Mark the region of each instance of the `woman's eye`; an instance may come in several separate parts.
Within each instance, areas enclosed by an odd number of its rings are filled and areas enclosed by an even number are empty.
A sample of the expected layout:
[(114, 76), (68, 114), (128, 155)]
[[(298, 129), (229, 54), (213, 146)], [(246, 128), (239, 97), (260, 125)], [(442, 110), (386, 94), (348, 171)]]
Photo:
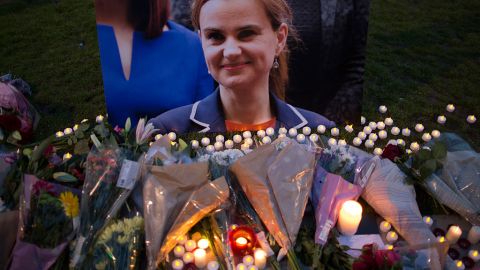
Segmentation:
[(219, 41), (223, 40), (223, 35), (222, 35), (219, 33), (211, 33), (207, 34), (207, 40)]
[(244, 30), (246, 31), (241, 31), (239, 34), (239, 39), (244, 39), (252, 37), (256, 34), (254, 31), (250, 30)]

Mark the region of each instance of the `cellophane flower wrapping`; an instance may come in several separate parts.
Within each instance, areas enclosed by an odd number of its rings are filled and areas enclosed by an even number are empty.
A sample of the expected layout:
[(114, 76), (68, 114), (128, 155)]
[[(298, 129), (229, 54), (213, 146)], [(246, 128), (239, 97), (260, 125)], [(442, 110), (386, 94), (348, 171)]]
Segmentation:
[(115, 217), (118, 211), (130, 194), (138, 179), (139, 175), (138, 163), (126, 160), (124, 151), (117, 147), (112, 147), (106, 146), (99, 149), (94, 147), (88, 155), (86, 163), (86, 175), (82, 193), (82, 199), (80, 213), (80, 227), (75, 247), (71, 264), (76, 268), (82, 268), (84, 258), (91, 250), (96, 237), (111, 219)]
[(442, 162), (443, 168), (439, 170), (426, 179), (423, 184), (428, 191), (441, 203), (454, 210), (474, 225), (480, 225), (480, 154), (476, 152), (462, 139), (455, 134), (443, 133), (441, 139), (447, 146), (447, 156)]
[(251, 204), (271, 235), (282, 249), (279, 254), (280, 259), (293, 247), (301, 223), (311, 189), (315, 160), (315, 153), (306, 150), (303, 146), (288, 138), (280, 138), (271, 144), (260, 146), (254, 151), (245, 156), (240, 158), (232, 165), (230, 169), (237, 179)]
[[(387, 159), (373, 158), (364, 165), (369, 168), (370, 164), (374, 164), (374, 168), (361, 196), (376, 212), (392, 225), (405, 240), (412, 246), (430, 243), (435, 237), (428, 226), (423, 220), (416, 201), (414, 187), (406, 183), (406, 177), (394, 163)], [(430, 256), (432, 269), (440, 269), (443, 258), (441, 255), (442, 250), (432, 249)]]
[(24, 180), (24, 191), (21, 197), (19, 223), (19, 228), (17, 236), (17, 240), (12, 255), (12, 261), (10, 269), (17, 269), (21, 270), (28, 269), (50, 269), (56, 262), (59, 257), (72, 239), (78, 226), (79, 197), (80, 191), (52, 183), (41, 180), (32, 175), (25, 175)]

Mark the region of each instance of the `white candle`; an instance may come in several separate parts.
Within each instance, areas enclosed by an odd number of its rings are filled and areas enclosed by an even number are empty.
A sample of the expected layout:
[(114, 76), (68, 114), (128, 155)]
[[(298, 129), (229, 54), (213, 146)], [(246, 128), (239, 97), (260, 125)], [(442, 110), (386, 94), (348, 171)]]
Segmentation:
[(279, 134), (277, 138), (285, 138), (286, 136), (286, 134), (282, 133), (279, 132)]
[(365, 147), (369, 148), (373, 148), (374, 146), (374, 142), (371, 140), (369, 139), (365, 141)]
[(183, 246), (179, 245), (177, 245), (174, 249), (174, 253), (175, 257), (183, 257), (183, 256), (185, 252), (185, 248)]
[(369, 136), (369, 139), (375, 142), (378, 138), (377, 134), (373, 133), (372, 132)]
[(369, 127), (373, 130), (374, 130), (378, 127), (377, 126), (376, 122), (373, 122), (373, 121), (369, 123)]
[(398, 240), (398, 234), (396, 232), (392, 231), (391, 231), (387, 233), (386, 238), (387, 242), (391, 244), (392, 244)]
[(436, 236), (437, 242), (442, 243), (444, 243), (446, 240), (444, 236), (438, 236), (437, 238)]
[(210, 144), (210, 139), (207, 137), (205, 137), (201, 139), (201, 144), (204, 146), (206, 146)]
[(238, 144), (239, 142), (240, 144), (242, 140), (242, 136), (238, 134), (237, 134), (233, 136), (233, 141)]
[(339, 129), (337, 128), (332, 128), (331, 131), (331, 135), (334, 136), (338, 136), (339, 134)]
[(242, 134), (243, 138), (247, 139), (245, 138), (251, 138), (252, 136), (251, 132), (249, 131), (244, 131)]
[(200, 239), (197, 243), (198, 248), (203, 249), (207, 249), (209, 246), (209, 242), (208, 240), (203, 238), (204, 239)]
[(387, 126), (389, 126), (393, 125), (393, 119), (389, 117), (384, 120), (386, 121), (384, 121)]
[(216, 261), (210, 261), (207, 265), (207, 270), (218, 270), (219, 268), (219, 263)]
[(383, 130), (381, 130), (380, 132), (379, 130), (378, 137), (381, 139), (386, 139), (388, 135), (387, 131)]
[(186, 264), (190, 263), (194, 261), (194, 257), (193, 253), (189, 252), (186, 252), (183, 256), (183, 262)]
[(199, 146), (199, 142), (196, 140), (192, 140), (191, 143), (191, 145), (193, 149), (197, 149)]
[(248, 270), (258, 270), (258, 267), (254, 266), (256, 265), (252, 265), (248, 267)]
[(64, 135), (69, 135), (73, 133), (73, 132), (72, 128), (65, 128), (63, 132), (64, 132)]
[(353, 130), (353, 125), (347, 125), (346, 127), (345, 125), (345, 129), (348, 133), (352, 133), (354, 129)]
[(262, 142), (263, 144), (267, 144), (271, 143), (271, 138), (268, 136), (266, 136), (262, 138)]
[(331, 137), (328, 141), (328, 145), (332, 146), (337, 145), (337, 143), (336, 139), (332, 138)]
[(254, 263), (254, 258), (252, 256), (248, 255), (244, 256), (246, 257), (243, 257), (242, 261), (244, 265), (245, 264), (247, 266), (253, 265)]
[[(157, 141), (163, 137), (163, 135), (161, 134), (157, 134), (157, 136), (156, 134), (154, 138), (155, 140), (156, 141)], [(195, 141), (197, 140), (193, 140), (191, 142)], [(197, 143), (198, 145), (198, 140)]]
[(387, 111), (387, 107), (385, 105), (381, 105), (379, 108), (379, 112), (382, 113), (386, 113)]
[(236, 266), (236, 270), (247, 270), (247, 266), (245, 264), (241, 263), (240, 263)]
[(229, 140), (225, 141), (225, 147), (228, 149), (232, 149), (234, 145), (234, 142), (232, 140)]
[(381, 121), (380, 121), (378, 122), (377, 123), (377, 129), (382, 130), (385, 128), (385, 123)]
[(266, 265), (267, 256), (266, 252), (262, 249), (259, 248), (255, 250), (254, 255), (254, 263), (257, 268), (258, 266), (258, 269), (264, 269)]
[(402, 135), (407, 137), (410, 136), (411, 131), (407, 128), (403, 128), (405, 129), (402, 129)]
[(383, 151), (382, 149), (377, 147), (378, 148), (375, 148), (373, 153), (378, 156), (382, 155)]
[(293, 128), (291, 128), (288, 130), (288, 134), (290, 137), (294, 137), (296, 136), (298, 132), (297, 133), (297, 129)]
[(445, 116), (443, 115), (441, 115), (437, 117), (437, 122), (440, 124), (445, 124), (445, 123), (447, 120)]
[(366, 123), (366, 118), (363, 116), (361, 116), (361, 123), (362, 125)]
[(415, 129), (416, 131), (420, 133), (421, 132), (423, 132), (424, 128), (425, 127), (421, 124), (416, 124)]
[(319, 140), (319, 136), (316, 134), (311, 134), (309, 137), (310, 140), (315, 143)]
[(431, 227), (433, 223), (433, 219), (431, 217), (427, 216), (425, 216), (424, 218), (423, 216), (423, 221), (430, 227)]
[(197, 268), (202, 268), (206, 266), (207, 264), (206, 251), (203, 249), (199, 248), (194, 251), (194, 257), (195, 266), (199, 267)]
[(389, 231), (390, 231), (391, 227), (391, 224), (387, 221), (382, 221), (380, 224), (380, 231), (385, 233)]
[(416, 142), (412, 142), (410, 145), (410, 149), (413, 151), (418, 151), (420, 149), (420, 145)]
[(372, 131), (371, 127), (367, 126), (365, 126), (363, 130), (364, 133), (368, 135), (368, 133), (369, 135)]
[(169, 135), (168, 136), (171, 141), (175, 141), (177, 137), (175, 132), (171, 132), (167, 134)]
[(211, 154), (212, 153), (215, 151), (215, 147), (212, 145), (207, 145), (205, 149), (207, 152)]
[(459, 226), (451, 226), (448, 230), (448, 231), (445, 237), (451, 243), (456, 243), (460, 237), (462, 233), (462, 231)]
[(297, 142), (301, 143), (305, 142), (305, 135), (303, 134), (298, 134), (296, 137)]
[(446, 110), (449, 112), (453, 112), (455, 110), (455, 106), (453, 104), (449, 104), (446, 106)]
[(242, 144), (241, 146), (241, 150), (244, 151), (249, 150), (250, 146), (251, 145), (246, 144)]
[(223, 135), (217, 135), (215, 138), (216, 142), (222, 142), (222, 144), (225, 140), (225, 139)]
[(259, 138), (263, 138), (266, 134), (267, 133), (263, 130), (258, 130), (257, 133), (256, 133)]
[(401, 145), (405, 146), (405, 141), (402, 139), (398, 139), (396, 140), (397, 144), (397, 145)]
[(468, 255), (474, 262), (478, 262), (480, 259), (480, 252), (479, 254), (478, 250), (470, 250), (468, 254)]
[(317, 128), (317, 132), (321, 133), (321, 134), (325, 133), (326, 129), (327, 128), (323, 125), (319, 125)]
[(408, 149), (405, 150), (408, 155), (412, 154), (412, 150)]
[(197, 247), (196, 242), (195, 240), (187, 240), (185, 244), (185, 247), (186, 251), (190, 252), (194, 250)]
[(306, 136), (310, 135), (311, 133), (311, 128), (309, 127), (305, 127), (302, 129), (302, 133)]
[(467, 238), (469, 242), (473, 245), (480, 241), (480, 226), (472, 226), (468, 234)]
[(353, 144), (356, 146), (358, 146), (362, 144), (362, 140), (360, 138), (356, 137), (353, 139)]
[(249, 145), (250, 146), (254, 145), (252, 144), (254, 143), (252, 138), (245, 138), (244, 143)]
[(396, 136), (396, 135), (400, 134), (400, 130), (399, 128), (395, 126), (396, 127), (392, 127), (391, 132), (391, 134)]
[(347, 144), (347, 143), (344, 139), (340, 139), (339, 141), (338, 139), (338, 145), (341, 146), (346, 146)]
[(433, 138), (437, 138), (440, 137), (441, 134), (440, 131), (436, 130), (433, 130), (431, 133), (431, 134)]
[(214, 143), (214, 147), (216, 151), (221, 151), (223, 148), (223, 143), (218, 141)]
[(393, 250), (394, 248), (394, 246), (390, 244), (386, 244), (388, 245), (385, 245), (385, 249), (389, 250)]
[(356, 232), (360, 223), (362, 216), (362, 209), (361, 205), (357, 202), (352, 200), (350, 200), (343, 203), (340, 210), (337, 225), (341, 233), (345, 235), (354, 235)]
[(456, 260), (455, 262), (455, 266), (456, 268), (454, 269), (463, 270), (465, 269), (465, 266), (461, 260)]
[(467, 118), (467, 122), (471, 124), (474, 124), (476, 122), (476, 118), (475, 115), (469, 115)]
[(274, 128), (270, 127), (266, 129), (266, 135), (271, 136), (272, 136), (276, 133), (275, 132)]
[(432, 136), (428, 133), (424, 133), (422, 136), (422, 140), (426, 142), (429, 142), (432, 138)]
[(365, 140), (366, 138), (366, 133), (362, 131), (358, 133), (357, 136), (359, 138), (362, 140)]
[(279, 127), (278, 133), (281, 134), (286, 134), (288, 132), (286, 128), (282, 127), (280, 129)]
[(184, 266), (184, 265), (183, 261), (179, 259), (175, 259), (172, 263), (172, 268), (175, 270), (182, 270)]
[(186, 236), (179, 236), (177, 239), (178, 244), (183, 245), (185, 244), (188, 239), (188, 237)]

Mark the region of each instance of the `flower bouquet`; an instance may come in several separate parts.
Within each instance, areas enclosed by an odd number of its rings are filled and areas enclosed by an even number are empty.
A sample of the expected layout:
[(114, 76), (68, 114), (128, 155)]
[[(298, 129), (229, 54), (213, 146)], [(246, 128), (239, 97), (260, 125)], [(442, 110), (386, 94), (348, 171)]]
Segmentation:
[[(55, 268), (62, 269), (65, 262), (56, 262), (73, 237), (78, 226), (79, 200), (78, 199), (79, 191), (71, 189), (55, 184), (40, 180), (32, 176), (24, 178), (24, 191), (20, 208), (19, 230), (17, 237), (17, 242), (14, 248), (10, 269), (49, 269), (56, 264)], [(24, 259), (29, 257), (29, 261)]]

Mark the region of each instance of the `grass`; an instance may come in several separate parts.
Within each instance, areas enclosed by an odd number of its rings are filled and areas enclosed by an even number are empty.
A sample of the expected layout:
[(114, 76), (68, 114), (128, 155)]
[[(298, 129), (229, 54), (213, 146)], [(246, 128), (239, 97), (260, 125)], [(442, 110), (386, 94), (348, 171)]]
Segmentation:
[[(444, 131), (455, 131), (472, 143), (476, 149), (480, 149), (479, 121), (474, 125), (467, 124), (465, 118), (469, 113), (480, 117), (480, 1), (475, 0), (372, 0), (368, 41), (364, 101), (364, 114), (368, 120), (378, 121), (386, 116), (376, 112), (381, 103), (389, 108), (387, 115), (392, 116), (397, 126), (414, 128), (415, 123), (422, 122), (428, 131), (435, 128)], [(0, 0), (0, 73), (11, 72), (29, 82), (33, 89), (32, 103), (37, 107), (42, 116), (37, 134), (39, 139), (73, 124), (84, 118), (94, 118), (97, 114), (105, 113), (98, 48), (96, 38), (93, 0), (26, 1), (22, 0)], [(447, 115), (447, 123), (443, 126), (436, 124), (436, 117), (440, 114)], [(455, 104), (457, 109), (454, 113), (445, 112), (445, 106), (449, 103)], [(414, 136), (409, 140), (419, 140)]]

